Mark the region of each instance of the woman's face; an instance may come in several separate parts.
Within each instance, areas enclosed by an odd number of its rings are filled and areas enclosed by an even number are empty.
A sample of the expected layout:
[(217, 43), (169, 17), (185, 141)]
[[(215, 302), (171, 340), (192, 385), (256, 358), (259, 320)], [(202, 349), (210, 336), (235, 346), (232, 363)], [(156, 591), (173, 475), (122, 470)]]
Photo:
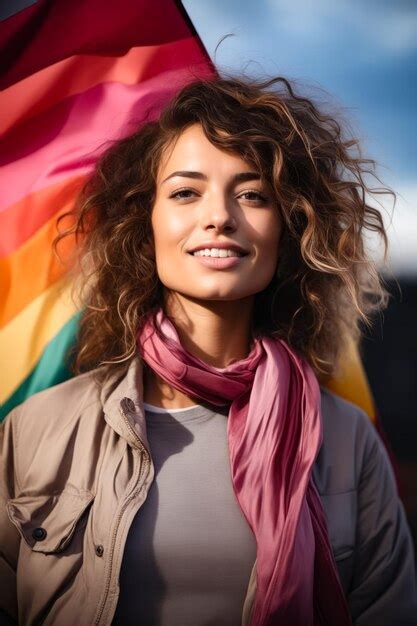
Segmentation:
[(220, 150), (209, 142), (199, 124), (194, 124), (186, 129), (172, 146), (164, 152), (159, 168), (156, 185), (156, 195), (152, 213), (152, 223), (157, 271), (164, 288), (190, 298), (202, 300), (235, 300), (248, 297), (264, 289), (272, 278), (277, 265), (278, 247), (282, 227), (278, 209), (266, 182), (261, 180), (254, 168), (240, 157)]

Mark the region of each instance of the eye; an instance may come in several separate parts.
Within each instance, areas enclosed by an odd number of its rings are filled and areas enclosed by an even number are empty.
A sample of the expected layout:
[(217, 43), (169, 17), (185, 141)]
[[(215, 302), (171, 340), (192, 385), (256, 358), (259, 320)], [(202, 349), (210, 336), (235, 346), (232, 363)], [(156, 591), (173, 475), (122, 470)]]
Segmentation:
[(178, 199), (189, 199), (193, 193), (194, 195), (195, 193), (192, 189), (188, 188), (184, 188), (177, 191), (173, 193), (169, 196), (169, 198)]
[(263, 195), (257, 191), (251, 190), (252, 191), (247, 191), (242, 193), (239, 197), (246, 196), (252, 196), (252, 198), (250, 197), (245, 198), (250, 201), (265, 202), (267, 201), (267, 198)]

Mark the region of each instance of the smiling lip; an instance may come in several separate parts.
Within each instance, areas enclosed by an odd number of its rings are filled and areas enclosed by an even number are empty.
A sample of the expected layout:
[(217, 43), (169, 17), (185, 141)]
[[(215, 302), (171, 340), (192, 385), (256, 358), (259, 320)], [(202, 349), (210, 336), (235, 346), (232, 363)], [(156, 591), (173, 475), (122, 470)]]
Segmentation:
[(238, 252), (239, 254), (246, 255), (248, 254), (248, 251), (243, 248), (238, 244), (237, 244), (232, 241), (231, 242), (225, 241), (219, 242), (221, 241), (206, 241), (193, 248), (186, 251), (191, 254), (192, 253), (202, 249), (209, 249), (213, 248), (224, 249), (229, 249)]
[(199, 256), (195, 256), (191, 254), (190, 256), (195, 259), (203, 265), (215, 269), (226, 269), (231, 268), (237, 265), (243, 261), (246, 255), (239, 257), (221, 257)]

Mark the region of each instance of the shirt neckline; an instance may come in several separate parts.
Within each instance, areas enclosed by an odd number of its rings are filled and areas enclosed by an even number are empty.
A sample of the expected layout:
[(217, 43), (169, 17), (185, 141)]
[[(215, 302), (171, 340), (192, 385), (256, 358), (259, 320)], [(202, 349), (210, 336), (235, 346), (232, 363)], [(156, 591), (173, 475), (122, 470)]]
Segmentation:
[(188, 407), (174, 409), (161, 407), (147, 403), (143, 402), (143, 406), (145, 410), (154, 413), (164, 414), (168, 413), (172, 414), (190, 411), (201, 405), (195, 404)]
[(179, 422), (189, 422), (197, 420), (209, 418), (215, 413), (223, 414), (227, 418), (229, 410), (229, 405), (213, 405), (204, 403), (194, 405), (180, 409), (170, 409), (156, 406), (149, 403), (143, 402), (143, 407), (148, 424), (151, 428), (155, 424), (170, 424), (174, 425)]

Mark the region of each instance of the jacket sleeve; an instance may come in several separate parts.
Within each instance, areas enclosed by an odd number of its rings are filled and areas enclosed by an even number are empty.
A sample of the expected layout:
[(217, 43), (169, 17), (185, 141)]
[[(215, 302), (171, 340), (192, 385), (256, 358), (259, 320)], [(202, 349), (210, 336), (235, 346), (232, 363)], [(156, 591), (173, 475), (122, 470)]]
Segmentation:
[(417, 591), (413, 543), (402, 503), (398, 495), (394, 474), (384, 445), (375, 428), (366, 415), (362, 421), (361, 454), (360, 472), (358, 488), (358, 511), (356, 535), (356, 545), (353, 580), (347, 596), (354, 626), (417, 626)]
[(18, 623), (16, 583), (16, 572), (20, 540), (20, 535), (9, 519), (6, 507), (8, 500), (14, 497), (18, 489), (14, 463), (16, 446), (15, 429), (15, 421), (17, 410), (13, 409), (0, 425), (0, 626), (8, 626)]

